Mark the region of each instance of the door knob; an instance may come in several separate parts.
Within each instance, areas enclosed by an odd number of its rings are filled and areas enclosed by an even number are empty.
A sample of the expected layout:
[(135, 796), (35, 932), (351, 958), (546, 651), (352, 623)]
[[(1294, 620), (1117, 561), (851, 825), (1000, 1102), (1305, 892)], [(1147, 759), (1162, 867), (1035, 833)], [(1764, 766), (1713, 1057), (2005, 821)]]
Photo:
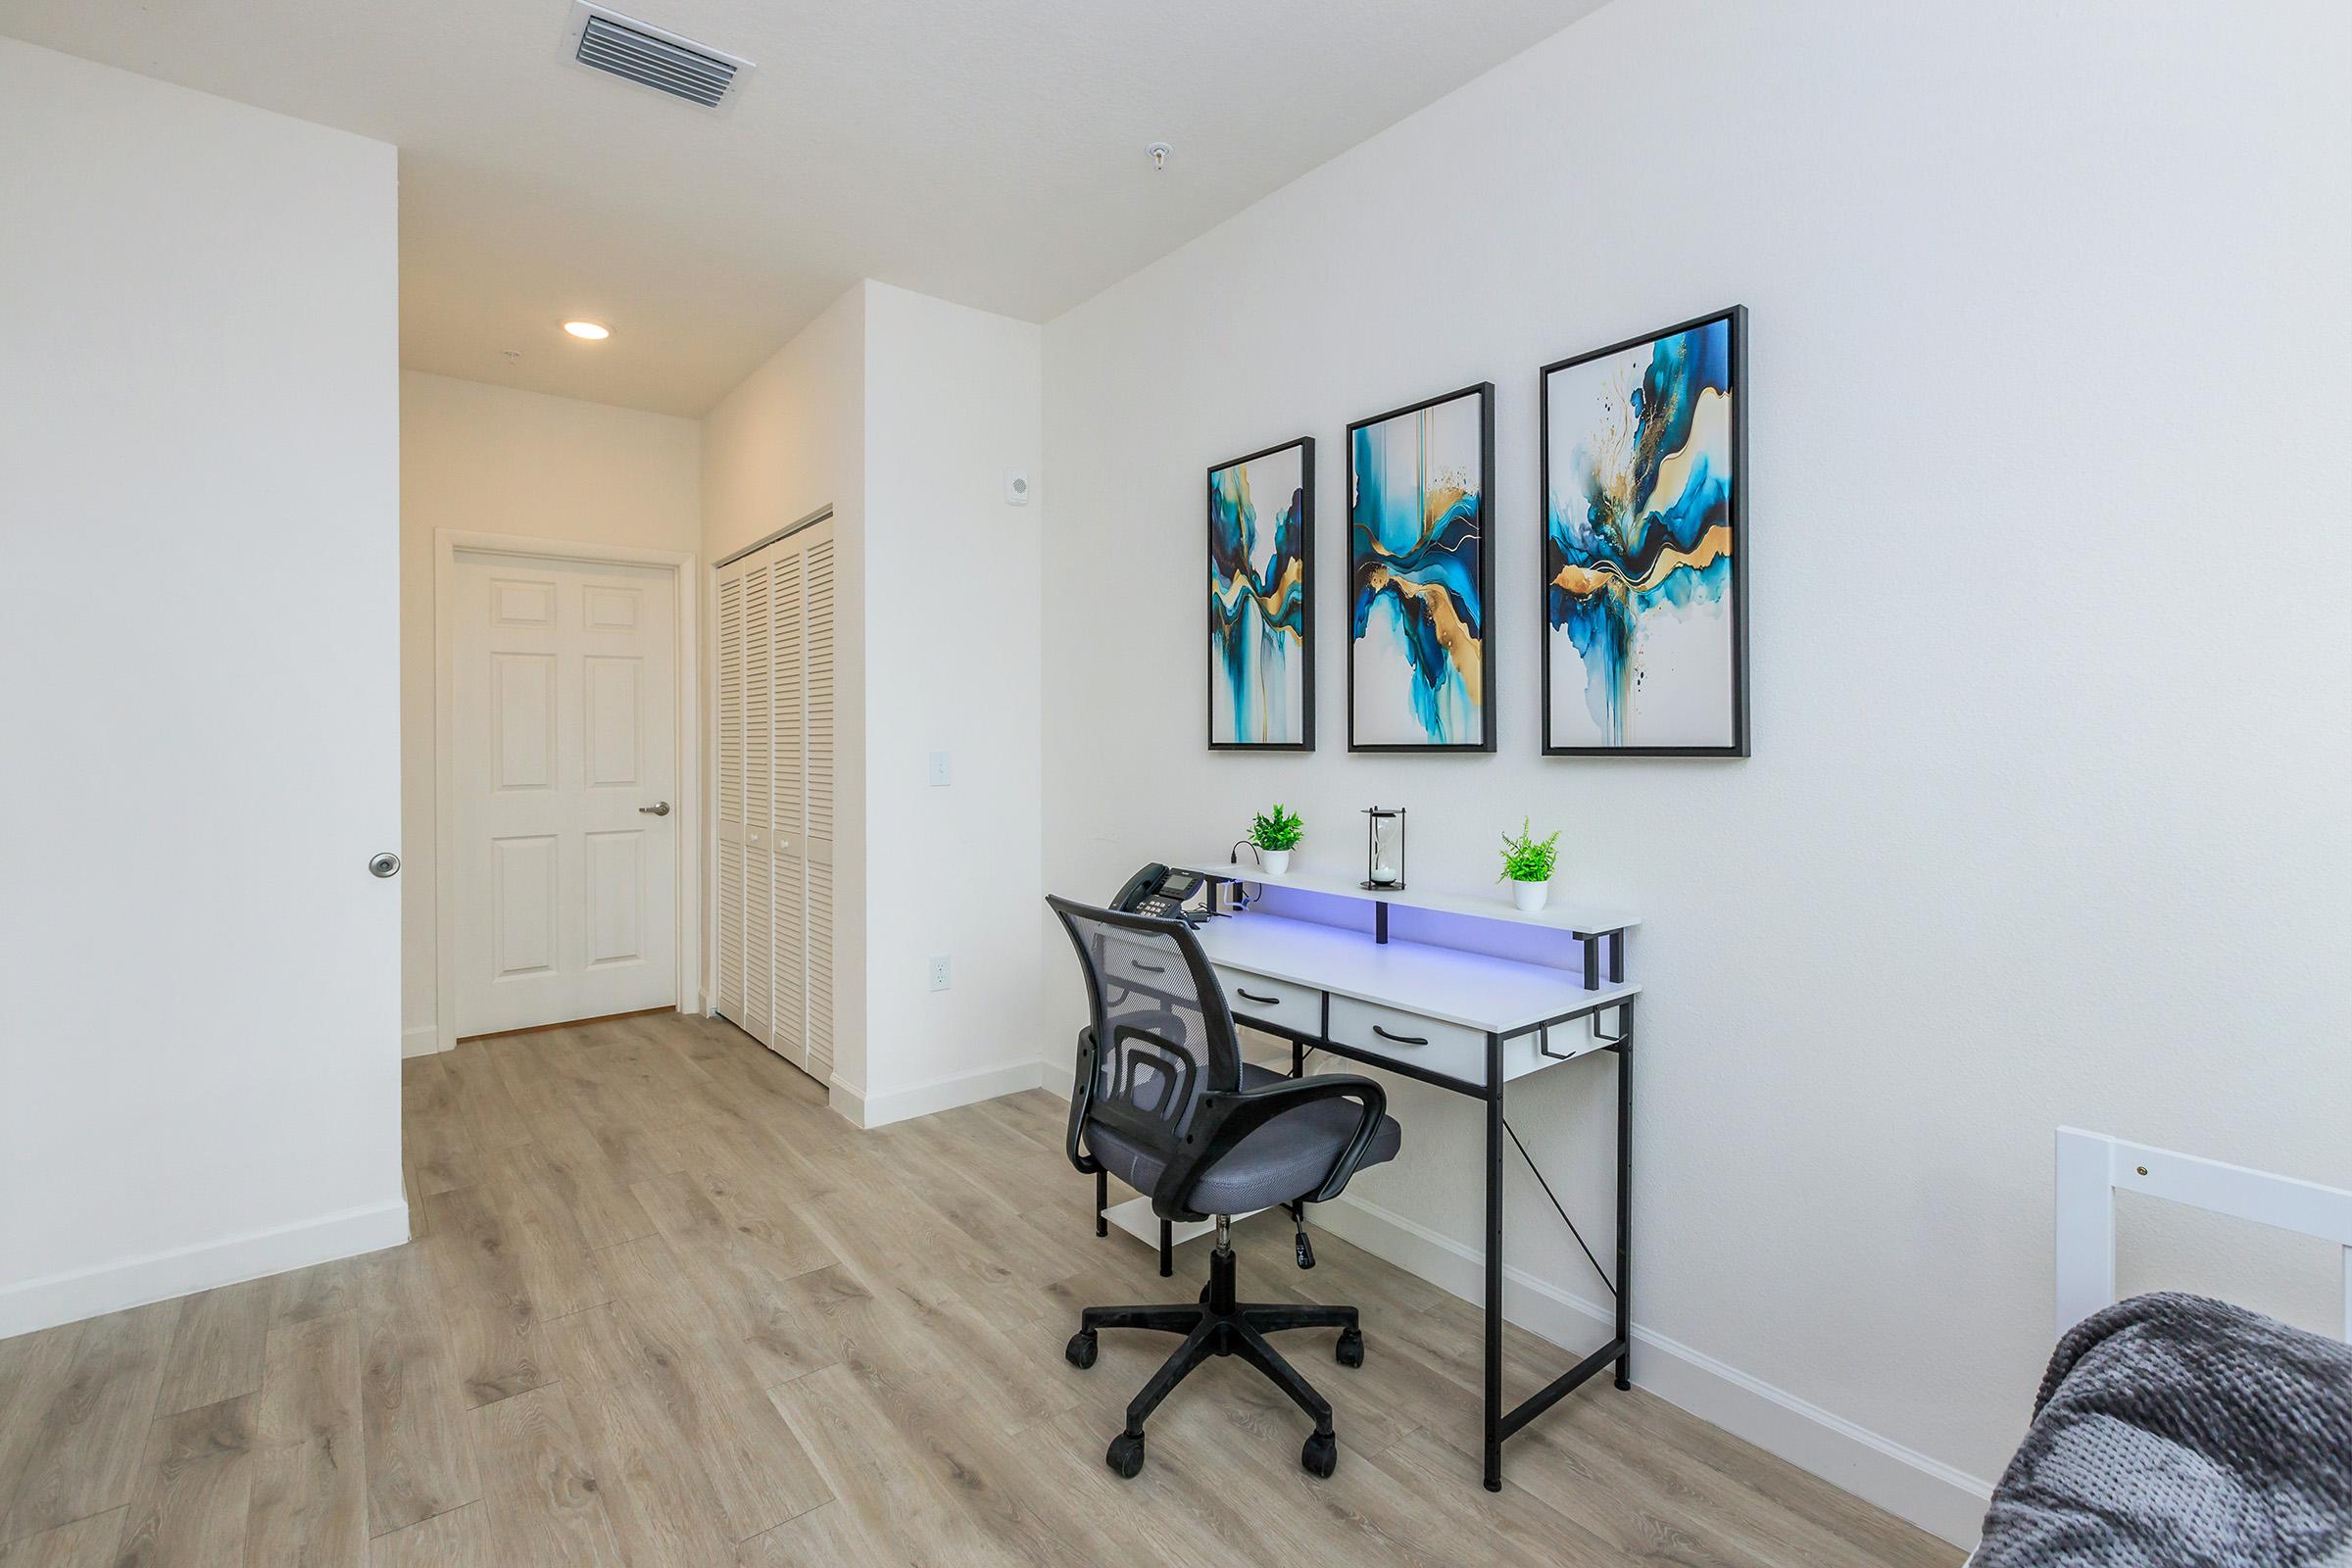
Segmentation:
[(397, 854), (390, 852), (381, 852), (370, 858), (368, 867), (371, 874), (379, 879), (392, 877), (397, 874), (401, 867), (401, 860)]
[(649, 814), (659, 816), (665, 816), (670, 814), (672, 808), (669, 802), (662, 801), (651, 806), (639, 808), (641, 814)]

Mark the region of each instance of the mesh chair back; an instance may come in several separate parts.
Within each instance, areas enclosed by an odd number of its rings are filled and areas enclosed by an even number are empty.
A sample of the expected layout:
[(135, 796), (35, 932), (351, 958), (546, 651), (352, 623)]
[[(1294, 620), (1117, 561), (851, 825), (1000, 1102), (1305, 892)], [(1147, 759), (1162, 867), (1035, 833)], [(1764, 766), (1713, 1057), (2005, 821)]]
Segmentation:
[(1172, 1160), (1203, 1094), (1239, 1089), (1240, 1061), (1234, 1027), (1219, 985), (1190, 929), (1181, 921), (1097, 908), (1052, 896), (1048, 899), (1075, 946), (1088, 985), (1097, 1050), (1091, 1081), (1076, 1086), (1086, 1102), (1078, 1114), (1107, 1126), (1164, 1160)]

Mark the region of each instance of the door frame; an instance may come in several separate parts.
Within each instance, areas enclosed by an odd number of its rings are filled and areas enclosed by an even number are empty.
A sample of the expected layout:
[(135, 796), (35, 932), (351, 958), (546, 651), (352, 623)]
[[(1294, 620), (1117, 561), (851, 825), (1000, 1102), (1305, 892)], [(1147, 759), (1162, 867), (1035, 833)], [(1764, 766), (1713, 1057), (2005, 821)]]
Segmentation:
[(677, 850), (674, 917), (675, 1008), (682, 1013), (703, 1011), (700, 898), (702, 791), (698, 614), (697, 553), (619, 545), (593, 544), (438, 527), (434, 532), (435, 688), (434, 695), (435, 854), (434, 862), (436, 1051), (451, 1051), (457, 1038), (455, 695), (457, 557), (461, 552), (493, 554), (554, 562), (655, 567), (669, 572), (674, 606)]

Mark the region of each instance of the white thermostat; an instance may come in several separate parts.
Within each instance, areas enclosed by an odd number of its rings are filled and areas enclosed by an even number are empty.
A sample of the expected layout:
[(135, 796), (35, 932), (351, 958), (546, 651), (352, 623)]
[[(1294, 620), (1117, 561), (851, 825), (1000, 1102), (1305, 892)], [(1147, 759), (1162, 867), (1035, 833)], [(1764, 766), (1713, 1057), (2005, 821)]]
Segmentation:
[(1007, 505), (1024, 506), (1029, 503), (1031, 492), (1031, 480), (1027, 469), (1009, 468), (1004, 473), (1004, 499)]

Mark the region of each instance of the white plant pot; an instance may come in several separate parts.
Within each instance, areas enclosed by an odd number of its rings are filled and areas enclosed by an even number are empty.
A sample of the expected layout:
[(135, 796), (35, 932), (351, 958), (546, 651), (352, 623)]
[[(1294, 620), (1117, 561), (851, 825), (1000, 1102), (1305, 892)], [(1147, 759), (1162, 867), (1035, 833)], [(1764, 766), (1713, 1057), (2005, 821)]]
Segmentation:
[(1547, 882), (1513, 881), (1512, 886), (1516, 907), (1523, 912), (1534, 912), (1544, 909), (1547, 905), (1549, 887)]
[(1260, 850), (1258, 853), (1264, 873), (1269, 876), (1279, 877), (1287, 874), (1292, 852), (1287, 850)]

